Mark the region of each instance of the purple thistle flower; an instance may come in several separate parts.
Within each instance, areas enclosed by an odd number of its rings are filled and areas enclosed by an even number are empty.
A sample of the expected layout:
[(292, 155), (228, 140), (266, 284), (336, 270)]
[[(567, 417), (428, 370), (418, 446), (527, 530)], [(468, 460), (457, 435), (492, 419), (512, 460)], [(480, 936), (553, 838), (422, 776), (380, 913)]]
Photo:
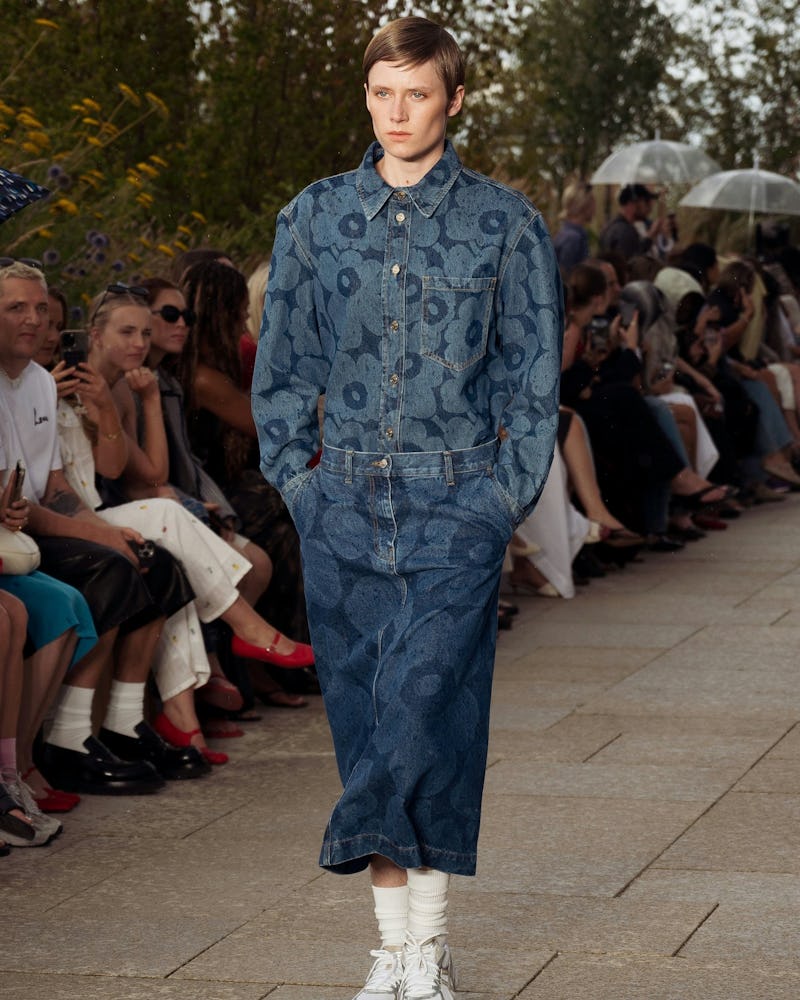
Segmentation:
[(93, 243), (97, 235), (98, 235), (97, 230), (91, 230), (86, 233), (85, 239), (87, 243)]
[(60, 253), (54, 248), (50, 248), (45, 250), (42, 256), (43, 263), (47, 266), (56, 266), (60, 261)]
[(111, 269), (117, 272), (121, 272), (125, 269), (125, 265), (123, 261), (118, 259), (111, 264)]
[(80, 306), (72, 306), (70, 310), (70, 316), (72, 321), (78, 322), (82, 321), (84, 317), (84, 309)]
[(56, 162), (48, 168), (47, 175), (49, 179), (55, 179), (59, 177), (62, 173), (62, 168)]
[(92, 243), (95, 247), (100, 248), (106, 248), (109, 244), (109, 238), (105, 234), (97, 232), (94, 236)]
[(99, 250), (94, 253), (93, 259), (95, 263), (104, 263), (106, 259), (106, 254), (100, 250)]
[(58, 175), (57, 179), (57, 183), (60, 189), (69, 189), (72, 185), (72, 180), (70, 176), (63, 172)]

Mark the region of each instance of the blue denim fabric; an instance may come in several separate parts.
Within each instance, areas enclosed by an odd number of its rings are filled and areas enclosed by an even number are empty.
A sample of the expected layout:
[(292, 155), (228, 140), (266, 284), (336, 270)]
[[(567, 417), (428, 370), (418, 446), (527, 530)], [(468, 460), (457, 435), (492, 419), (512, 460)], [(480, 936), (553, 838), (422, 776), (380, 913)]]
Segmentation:
[(533, 506), (546, 479), (556, 437), (562, 327), (562, 292), (554, 253), (542, 216), (521, 193), (463, 167), (449, 141), (440, 160), (415, 187), (393, 189), (381, 177), (374, 166), (383, 153), (377, 143), (369, 148), (359, 169), (320, 181), (303, 191), (280, 213), (253, 384), (253, 407), (265, 477), (287, 496), (318, 447), (317, 399), (326, 392), (325, 440), (336, 447), (383, 453), (460, 450), (494, 440), (501, 425), (508, 434), (498, 453), (496, 478), (520, 522)]
[(341, 874), (362, 870), (375, 852), (403, 867), (427, 866), (457, 874), (474, 874), (488, 735), (490, 697), (497, 624), (497, 591), (505, 548), (513, 530), (512, 511), (493, 474), (498, 442), (450, 453), (364, 453), (324, 447), (320, 466), (304, 475), (293, 496), (293, 512), (301, 539), (311, 636), (343, 787), (325, 834), (320, 864)]

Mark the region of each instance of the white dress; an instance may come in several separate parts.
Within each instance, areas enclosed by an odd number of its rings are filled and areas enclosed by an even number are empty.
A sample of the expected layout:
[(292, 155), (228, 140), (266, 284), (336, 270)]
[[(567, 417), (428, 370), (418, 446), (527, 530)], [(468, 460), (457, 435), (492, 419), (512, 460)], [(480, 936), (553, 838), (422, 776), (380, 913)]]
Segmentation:
[(224, 613), (239, 596), (236, 586), (253, 566), (247, 559), (173, 499), (157, 498), (134, 501), (111, 508), (97, 509), (103, 503), (95, 487), (95, 468), (91, 445), (78, 414), (64, 400), (59, 400), (57, 414), (59, 438), (64, 475), (81, 500), (106, 522), (121, 527), (130, 527), (165, 548), (180, 561), (195, 594), (195, 600), (167, 620), (155, 654), (153, 669), (161, 697), (166, 700), (186, 689), (203, 686), (211, 675), (200, 623), (214, 620)]

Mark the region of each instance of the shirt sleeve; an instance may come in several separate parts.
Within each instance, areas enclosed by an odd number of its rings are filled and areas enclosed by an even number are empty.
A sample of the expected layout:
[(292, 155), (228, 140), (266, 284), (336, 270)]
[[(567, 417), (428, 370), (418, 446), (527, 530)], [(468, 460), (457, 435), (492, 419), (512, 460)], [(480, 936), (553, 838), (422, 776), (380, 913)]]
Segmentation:
[(310, 256), (302, 246), (291, 223), (292, 205), (279, 215), (252, 387), (252, 408), (260, 446), (260, 465), (263, 476), (285, 496), (290, 492), (292, 481), (307, 470), (307, 464), (319, 447), (318, 399), (325, 390), (330, 367), (324, 353), (316, 317), (314, 270)]
[(518, 523), (534, 508), (548, 475), (557, 436), (561, 359), (563, 340), (563, 294), (557, 262), (550, 238), (541, 216), (537, 215), (525, 229), (512, 253), (502, 277), (499, 295), (498, 331), (502, 345), (502, 358), (508, 401), (501, 417), (505, 434), (499, 450), (496, 474), (497, 482), (509, 498)]

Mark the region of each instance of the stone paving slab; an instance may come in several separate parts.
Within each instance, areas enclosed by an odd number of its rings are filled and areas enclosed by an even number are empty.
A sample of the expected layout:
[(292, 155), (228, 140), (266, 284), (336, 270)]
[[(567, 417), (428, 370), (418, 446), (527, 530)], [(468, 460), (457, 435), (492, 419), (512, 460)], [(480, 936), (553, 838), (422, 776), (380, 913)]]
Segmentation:
[[(211, 982), (188, 982), (150, 978), (146, 979), (110, 975), (78, 976), (4, 972), (0, 980), (0, 1000), (84, 1000), (262, 1000), (267, 996), (275, 996), (276, 986), (266, 987), (262, 984)], [(331, 993), (328, 1000), (340, 1000), (336, 993)], [(350, 995), (341, 994), (341, 1000), (351, 1000)], [(287, 994), (282, 1000), (288, 1000)]]
[(769, 968), (753, 969), (750, 965), (723, 963), (703, 964), (679, 958), (655, 960), (623, 960), (615, 958), (585, 958), (574, 955), (562, 955), (556, 957), (519, 996), (519, 1000), (701, 1000), (796, 1000), (800, 993), (800, 974), (780, 971), (772, 972)]

